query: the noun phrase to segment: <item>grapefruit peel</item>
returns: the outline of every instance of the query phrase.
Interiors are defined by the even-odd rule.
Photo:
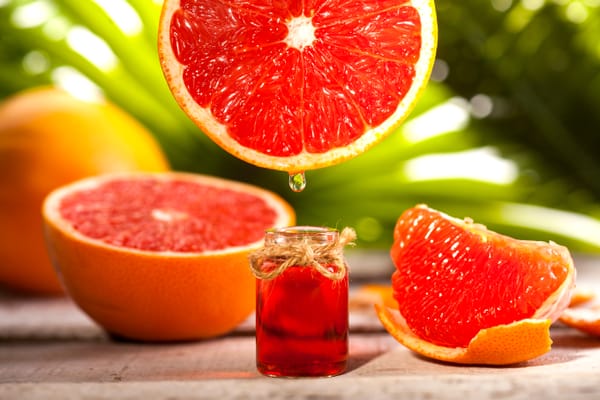
[[[376,313],[386,330],[399,342],[409,349],[423,356],[441,361],[459,364],[482,365],[508,365],[526,361],[542,355],[550,351],[552,342],[550,334],[551,319],[540,320],[532,319],[527,319],[504,325],[500,325],[482,330],[474,337],[466,348],[460,347],[451,348],[432,344],[416,336],[407,325],[405,320],[398,310],[394,310],[381,304],[375,304]]]

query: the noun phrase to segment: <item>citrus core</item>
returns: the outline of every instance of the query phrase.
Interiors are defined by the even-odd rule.
[[[265,1],[165,0],[159,30],[158,50],[164,75],[176,100],[193,121],[214,141],[233,155],[255,165],[295,173],[339,163],[360,154],[382,139],[408,115],[427,83],[433,63],[437,41],[435,8],[432,0],[393,0],[277,2]]]

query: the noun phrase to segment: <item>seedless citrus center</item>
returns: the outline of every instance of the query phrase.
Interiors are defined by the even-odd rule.
[[[301,51],[306,47],[312,45],[315,39],[315,28],[312,22],[312,18],[304,16],[301,16],[290,19],[286,24],[288,29],[288,34],[285,39],[285,43],[289,46],[297,49]]]
[[[165,209],[157,208],[151,210],[151,216],[154,220],[167,223],[176,221],[183,220],[189,217],[187,213],[171,209]]]

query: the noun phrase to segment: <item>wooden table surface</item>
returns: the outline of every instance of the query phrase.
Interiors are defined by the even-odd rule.
[[[370,308],[351,313],[349,370],[334,378],[279,379],[263,377],[255,369],[255,345],[251,318],[232,334],[218,339],[185,343],[153,344],[118,341],[112,340],[67,298],[45,299],[26,297],[0,290],[0,399],[186,399],[190,398],[243,399],[336,399],[340,398],[375,399],[600,399],[600,338],[594,338],[557,324],[552,328],[553,348],[549,353],[526,363],[507,367],[460,366],[424,359],[407,350],[384,331]],[[578,285],[600,289],[600,260],[589,257],[577,257]],[[365,279],[357,274],[359,283]]]

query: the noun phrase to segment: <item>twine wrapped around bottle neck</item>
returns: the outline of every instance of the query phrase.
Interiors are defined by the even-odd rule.
[[[343,248],[347,245],[353,245],[357,235],[352,228],[346,227],[341,232],[336,240],[324,243],[316,243],[308,239],[300,240],[293,240],[282,244],[265,243],[265,246],[249,255],[250,266],[255,277],[266,280],[272,279],[283,273],[288,267],[297,265],[314,268],[325,277],[334,280],[341,280],[346,274],[346,265],[343,254]],[[262,264],[268,260],[275,260],[282,261],[274,268],[262,269]],[[327,268],[328,265],[336,265],[335,269]]]

